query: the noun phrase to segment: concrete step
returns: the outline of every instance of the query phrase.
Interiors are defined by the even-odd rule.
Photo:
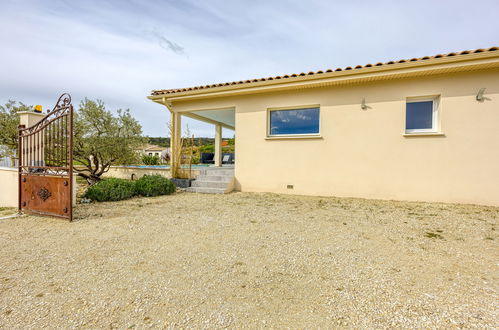
[[[199,175],[196,177],[196,181],[207,181],[214,182],[212,181],[223,182],[230,182],[233,176],[227,176],[209,175]]]
[[[196,178],[196,180],[192,181],[192,186],[185,190],[189,192],[204,193],[219,193],[223,194],[230,184],[234,177],[234,169],[220,168],[211,168],[209,169],[200,170],[199,174]]]
[[[190,188],[186,188],[187,193],[188,192],[201,193],[222,194],[225,192],[225,188],[214,188],[196,187],[188,187]]]
[[[234,176],[234,169],[211,169],[209,170],[199,170],[199,175],[207,175],[226,176]]]
[[[192,182],[192,187],[211,188],[218,188],[225,189],[227,186],[227,182],[219,181],[200,181],[197,179],[193,181]]]

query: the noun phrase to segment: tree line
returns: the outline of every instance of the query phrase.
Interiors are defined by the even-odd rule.
[[[108,171],[111,165],[125,165],[140,162],[140,157],[136,151],[140,147],[147,142],[147,138],[142,136],[142,128],[140,124],[130,113],[129,109],[123,110],[119,109],[114,113],[106,109],[104,102],[100,100],[92,100],[85,98],[74,111],[74,129],[73,136],[74,146],[73,150],[74,170],[79,176],[87,180],[90,185],[99,181],[102,175]],[[17,154],[18,138],[19,112],[24,111],[32,111],[33,107],[20,102],[10,100],[4,105],[0,105],[0,153],[1,157],[15,158]]]

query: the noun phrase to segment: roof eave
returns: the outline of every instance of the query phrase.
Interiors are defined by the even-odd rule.
[[[325,86],[339,84],[378,80],[416,76],[423,74],[437,74],[443,71],[453,72],[479,69],[481,67],[499,66],[499,52],[485,52],[473,54],[430,59],[411,62],[397,63],[387,65],[367,67],[306,76],[270,80],[192,90],[167,94],[153,95],[147,97],[153,101],[162,104],[168,104],[174,101],[202,98],[216,97],[240,94],[261,93],[289,89],[295,89]]]

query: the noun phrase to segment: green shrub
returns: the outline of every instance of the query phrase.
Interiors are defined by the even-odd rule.
[[[135,182],[135,189],[136,193],[145,196],[151,196],[168,195],[173,193],[176,189],[175,185],[168,179],[162,176],[158,175],[152,175],[150,176],[146,175],[141,178]]]
[[[100,202],[107,201],[115,201],[127,199],[132,198],[135,194],[135,185],[133,181],[128,180],[124,179],[112,178],[108,178],[103,180],[102,180],[87,189],[83,197],[91,199],[91,200]]]
[[[142,158],[142,162],[146,165],[159,165],[160,163],[160,159],[159,157],[154,155],[144,155]]]
[[[200,152],[209,152],[213,153],[214,151],[214,145],[203,145],[205,146],[200,146],[199,149]]]
[[[191,160],[191,164],[199,164],[200,160],[200,157],[197,155],[193,155]]]

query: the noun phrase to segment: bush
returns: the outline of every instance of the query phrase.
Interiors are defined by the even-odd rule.
[[[159,165],[160,163],[160,159],[158,156],[148,155],[144,155],[142,158],[142,162],[146,165]]]
[[[214,145],[203,145],[205,146],[200,146],[199,148],[199,152],[209,152],[213,153],[214,151]]]
[[[197,155],[193,155],[191,160],[191,164],[199,164],[200,160],[200,157]]]
[[[135,189],[135,185],[133,181],[123,179],[113,178],[108,178],[98,182],[94,185],[90,186],[86,191],[83,197],[91,199],[91,200],[100,202],[107,201],[116,201],[121,200],[128,199],[132,197],[136,194]]]
[[[175,185],[168,179],[162,176],[158,175],[154,175],[148,176],[146,175],[141,178],[135,182],[135,189],[136,193],[147,197],[151,196],[168,195],[173,193],[176,189]]]

